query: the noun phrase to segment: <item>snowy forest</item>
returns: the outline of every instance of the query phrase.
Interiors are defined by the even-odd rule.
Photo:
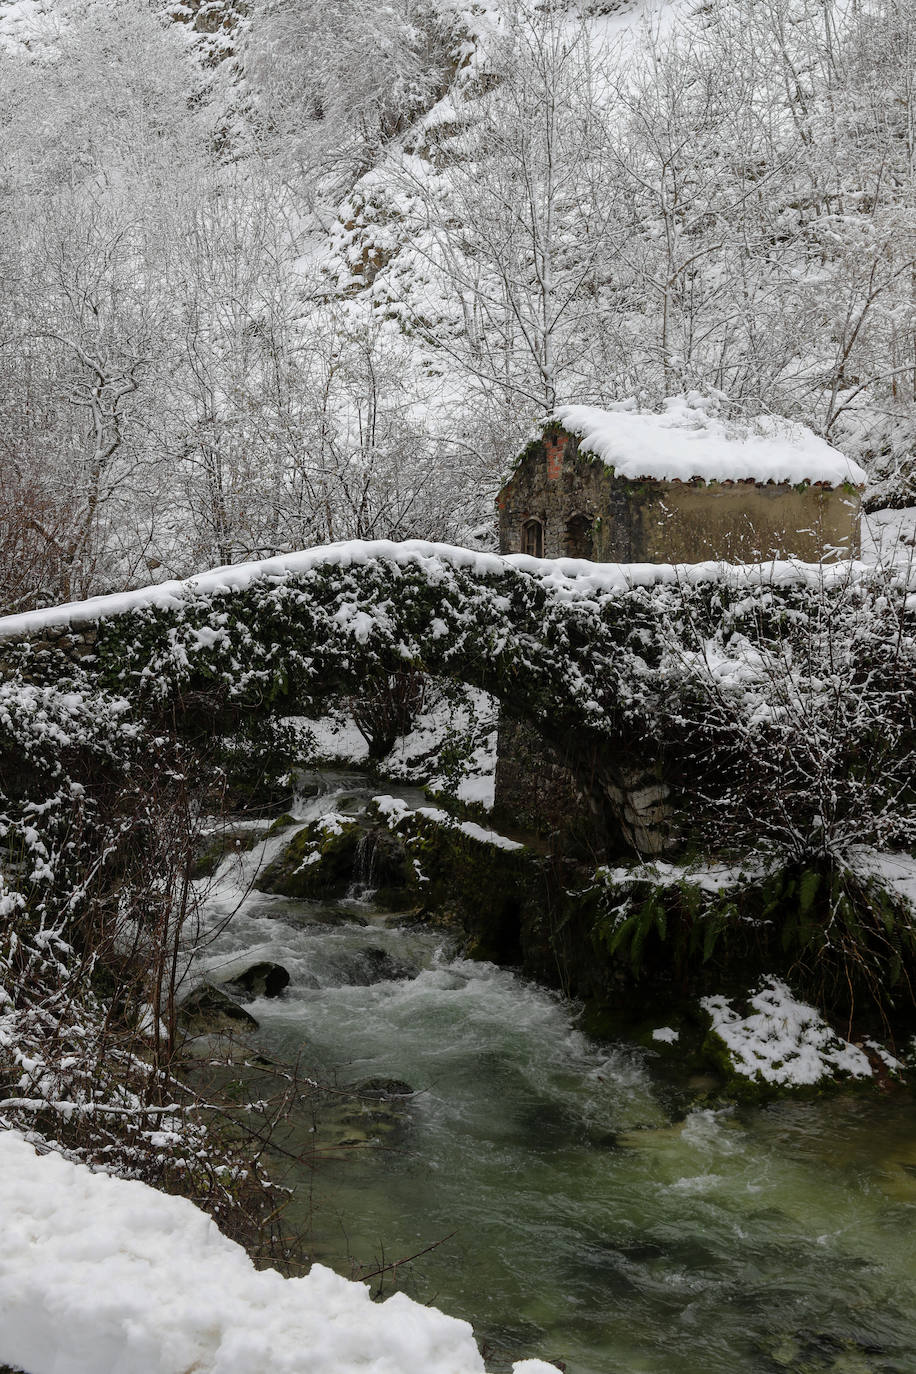
[[[872,508],[909,503],[914,422],[914,8],[908,0],[874,3],[755,0],[638,9],[606,3],[465,3],[461,0],[251,4],[19,0],[0,9],[0,94],[3,116],[0,607],[11,612],[345,538],[488,539],[495,492],[536,419],[561,403],[721,391],[736,414],[798,418],[868,466]]]
[[[0,1221],[0,1374],[908,1374],[916,1351],[916,307],[916,0],[0,0]],[[505,491],[527,460],[555,465],[576,415],[607,435],[663,420],[715,447],[709,474],[685,467],[685,483],[791,494],[797,511],[840,510],[850,538],[763,560],[596,553],[543,548],[544,533],[506,548]],[[781,477],[727,476],[729,447],[750,437],[785,466]]]

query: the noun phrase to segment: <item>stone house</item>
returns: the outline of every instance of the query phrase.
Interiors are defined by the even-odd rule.
[[[500,551],[552,558],[569,557],[605,562],[693,563],[713,559],[734,562],[759,562],[782,557],[814,562],[857,554],[859,502],[866,475],[860,467],[805,427],[767,417],[742,425],[720,419],[714,406],[693,395],[669,399],[662,413],[643,412],[626,402],[608,411],[582,405],[562,407],[526,451],[498,496]]]
[[[783,557],[813,562],[857,554],[859,506],[866,475],[860,467],[803,426],[765,417],[746,425],[724,420],[716,403],[693,394],[669,399],[660,413],[640,411],[628,401],[607,410],[584,406],[561,407],[523,454],[498,497],[500,552],[626,563],[760,562]],[[670,841],[666,785],[653,758],[585,795],[556,749],[551,750],[530,728],[505,720],[500,725],[495,801],[505,818],[542,831],[569,830],[571,816],[599,850],[615,829],[622,843],[645,854],[660,853]]]

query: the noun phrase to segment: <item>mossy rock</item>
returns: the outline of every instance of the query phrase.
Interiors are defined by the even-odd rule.
[[[294,898],[343,897],[358,880],[377,890],[377,905],[392,911],[403,911],[414,907],[418,900],[418,878],[403,839],[378,822],[367,821],[365,816],[350,817],[338,815],[332,828],[322,819],[300,828],[280,854],[260,875],[255,884],[259,890]]]
[[[178,1011],[178,1019],[184,1028],[195,1035],[258,1029],[258,1021],[223,990],[209,983],[203,983],[188,994],[183,1000]]]
[[[350,1145],[370,1145],[403,1129],[409,1121],[408,1099],[414,1090],[401,1080],[373,1078],[346,1090],[334,1101],[323,1103],[318,1113],[317,1126],[320,1147],[326,1143],[339,1147]]]
[[[738,1071],[728,1045],[711,1026],[702,1042],[701,1052],[708,1066],[722,1080],[717,1097],[744,1105],[758,1105],[779,1098],[811,1099],[839,1092],[872,1092],[877,1082],[874,1076],[855,1077],[841,1070],[826,1072],[814,1082],[777,1082],[764,1078],[761,1074],[749,1075]]]
[[[375,892],[375,904],[380,910],[395,913],[402,913],[410,911],[416,907],[418,900],[418,885],[410,887],[406,886],[387,886],[379,887]]]
[[[285,812],[273,821],[266,833],[267,837],[273,837],[288,829],[296,824],[295,818],[289,813]]]
[[[362,1097],[395,1098],[402,1098],[412,1096],[415,1091],[410,1084],[397,1078],[371,1077],[355,1085],[355,1089]]]
[[[367,881],[377,892],[377,904],[392,910],[404,910],[416,902],[418,894],[418,878],[403,838],[381,824],[375,824],[367,834]]]
[[[471,948],[479,948],[482,956],[498,963],[522,963],[525,956],[523,932],[528,928],[528,912],[538,906],[544,890],[541,858],[526,849],[507,849],[473,838],[453,824],[443,824],[432,818],[413,815],[407,817],[401,829],[406,832],[406,850],[412,869],[415,859],[425,881],[417,880],[417,895],[426,914],[447,924],[458,924],[467,934]]]
[[[339,821],[332,829],[322,820],[318,820],[300,829],[271,864],[260,873],[255,884],[258,890],[292,898],[343,897],[353,882],[357,865],[359,844],[365,833],[365,827],[357,821]]]

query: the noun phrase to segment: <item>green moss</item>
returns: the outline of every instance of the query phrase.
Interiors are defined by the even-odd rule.
[[[462,930],[476,956],[503,963],[518,963],[523,959],[523,927],[534,902],[540,876],[540,860],[526,849],[508,850],[468,837],[456,825],[411,813],[392,823],[413,877],[410,886],[402,889],[405,898],[409,890],[413,905],[417,903],[426,918]]]
[[[353,881],[359,844],[365,829],[358,821],[338,823],[334,830],[327,829],[321,820],[300,829],[272,863],[259,875],[256,885],[258,890],[300,899],[343,896]]]
[[[296,824],[295,818],[290,813],[285,813],[280,816],[272,823],[267,831],[267,836],[272,837],[281,833],[285,830]]]
[[[718,1091],[720,1096],[734,1102],[746,1104],[760,1103],[780,1095],[780,1088],[759,1077],[752,1078],[737,1071],[726,1044],[711,1027],[702,1041],[701,1052],[704,1061],[716,1073],[720,1085]]]

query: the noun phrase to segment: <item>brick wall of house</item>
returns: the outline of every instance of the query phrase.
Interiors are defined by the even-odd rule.
[[[858,552],[858,493],[815,485],[799,488],[786,484],[760,485],[752,481],[713,483],[618,479],[600,460],[579,453],[576,437],[552,428],[543,439],[530,445],[520,465],[498,495],[500,552],[523,553],[525,525],[537,520],[543,528],[543,557],[590,556],[597,562],[697,562],[713,559],[741,562],[764,561],[776,557],[818,562],[832,549],[851,556]],[[580,533],[584,520],[591,523],[591,554],[583,554]]]

